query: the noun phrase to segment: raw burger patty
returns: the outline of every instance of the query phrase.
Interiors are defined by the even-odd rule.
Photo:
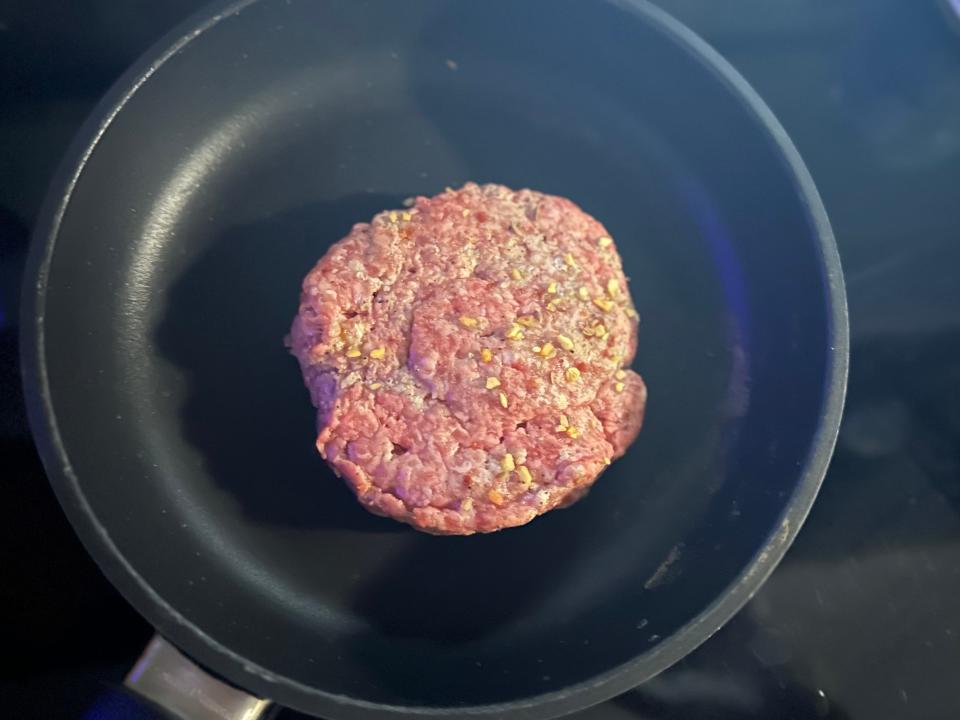
[[[432,198],[418,197],[411,208],[380,213],[369,223],[358,224],[326,253],[303,282],[300,306],[287,342],[298,359],[318,417],[317,449],[368,509],[435,534],[471,534],[525,524],[541,513],[579,500],[610,462],[623,454],[640,430],[646,398],[644,382],[628,367],[635,354],[638,321],[614,243],[602,225],[567,199],[495,185],[468,184]]]

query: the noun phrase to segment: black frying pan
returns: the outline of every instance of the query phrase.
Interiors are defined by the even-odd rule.
[[[32,419],[52,482],[73,525],[108,577],[158,631],[200,664],[252,692],[327,718],[487,715],[542,718],[582,708],[641,683],[697,646],[748,600],[783,555],[811,506],[833,447],[845,388],[848,329],[840,268],[828,221],[808,173],[781,127],[740,76],[690,32],[645,2],[502,2],[258,0],[237,3],[187,24],[133,68],[103,102],[63,166],[35,240],[25,305],[24,367]],[[330,243],[378,210],[468,180],[491,181],[569,196],[606,224],[618,241],[643,321],[637,367],[651,388],[646,428],[627,456],[613,465],[586,500],[521,527],[485,537],[431,537],[362,511],[313,450],[314,420],[300,376],[281,341],[296,308],[299,280]]]

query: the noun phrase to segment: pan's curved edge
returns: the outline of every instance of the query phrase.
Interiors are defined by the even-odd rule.
[[[21,309],[21,368],[30,424],[50,481],[71,523],[108,578],[132,605],[162,632],[195,658],[258,694],[308,712],[332,714],[343,720],[418,716],[443,719],[467,716],[510,716],[514,718],[548,718],[579,710],[627,691],[662,671],[704,642],[749,601],[784,556],[806,518],[820,488],[836,442],[845,397],[849,360],[849,321],[840,259],[826,211],[810,174],[783,127],[752,87],[718,52],[686,26],[646,0],[608,0],[612,4],[651,23],[697,58],[738,96],[761,123],[783,157],[807,209],[821,255],[830,312],[828,374],[819,428],[800,482],[768,540],[722,596],[674,635],[670,642],[589,681],[559,691],[509,703],[476,707],[436,708],[388,706],[327,693],[269,672],[218,643],[163,600],[124,558],[86,502],[60,437],[50,397],[44,352],[45,295],[50,264],[60,226],[76,184],[94,150],[116,115],[157,69],[199,35],[260,0],[238,0],[187,19],[157,43],[119,79],[84,124],[56,174],[38,218],[25,271]]]

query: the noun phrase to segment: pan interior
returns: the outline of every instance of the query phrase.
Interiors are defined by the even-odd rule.
[[[776,147],[735,94],[696,58],[629,11],[601,3],[351,3],[263,0],[216,24],[163,64],[117,114],[82,172],[65,213],[49,274],[44,336],[52,404],[66,453],[93,514],[133,571],[184,619],[255,666],[314,689],[376,703],[436,707],[497,703],[527,698],[589,680],[637,657],[655,671],[657,648],[722,594],[772,532],[800,477],[823,406],[828,361],[826,293],[814,230]],[[614,464],[584,501],[519,528],[488,536],[433,538],[363,511],[313,450],[314,416],[295,364],[282,347],[305,271],[354,224],[417,193],[429,195],[470,180],[532,188],[569,197],[605,223],[617,241],[642,319],[637,368],[651,388],[647,426],[627,456]],[[194,635],[142,602],[141,609],[189,652],[208,658]]]

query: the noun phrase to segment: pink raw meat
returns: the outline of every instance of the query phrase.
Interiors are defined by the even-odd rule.
[[[641,429],[647,392],[641,377],[627,368],[635,354],[638,322],[616,248],[603,226],[567,199],[495,185],[469,184],[431,198],[418,197],[411,208],[380,213],[369,223],[358,224],[323,257],[304,280],[299,310],[287,342],[299,362],[318,415],[317,448],[368,509],[437,534],[471,534],[524,524],[540,514],[580,499],[612,460],[622,455]]]

